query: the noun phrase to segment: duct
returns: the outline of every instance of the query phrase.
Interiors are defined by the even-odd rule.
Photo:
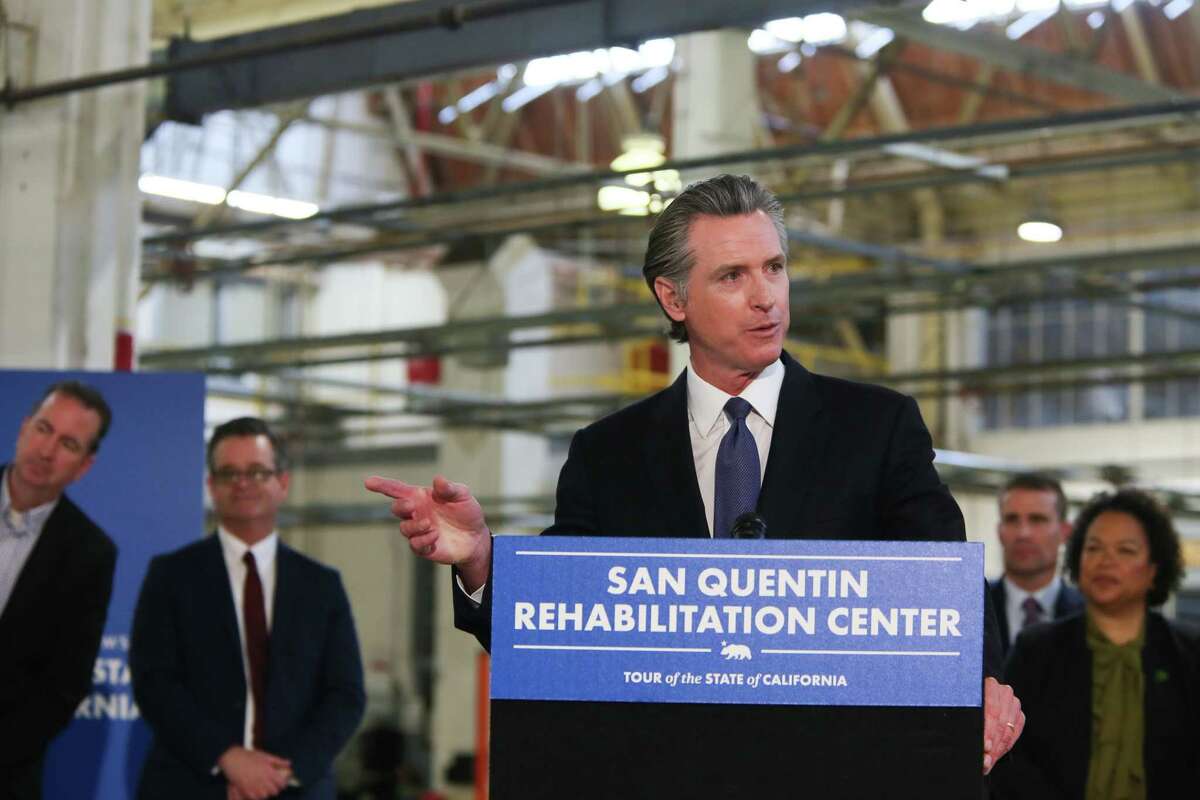
[[[170,60],[213,59],[238,50],[297,42],[305,44],[279,54],[214,64],[212,70],[180,72],[170,77],[168,109],[175,119],[195,120],[214,110],[256,106],[531,57],[633,43],[656,37],[723,27],[754,26],[770,19],[823,10],[840,11],[863,3],[826,0],[690,0],[686,3],[646,3],[639,0],[561,0],[514,2],[421,0],[205,42],[173,40]],[[355,31],[363,33],[343,43],[323,44],[324,40],[348,39]],[[392,31],[405,20],[425,23]]]

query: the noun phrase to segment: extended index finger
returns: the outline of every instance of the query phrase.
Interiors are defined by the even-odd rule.
[[[364,480],[365,489],[396,499],[408,497],[419,488],[398,480],[377,476],[370,476]]]

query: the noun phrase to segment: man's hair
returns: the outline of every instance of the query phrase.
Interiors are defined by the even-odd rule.
[[[98,449],[100,443],[110,428],[112,417],[111,409],[101,392],[95,388],[78,380],[68,380],[58,382],[48,387],[33,406],[29,416],[34,417],[45,401],[55,393],[73,398],[87,409],[96,413],[100,419],[100,425],[96,435],[90,444],[89,451],[95,453]]]
[[[1127,488],[1094,497],[1079,513],[1067,546],[1066,563],[1068,574],[1075,583],[1079,582],[1080,565],[1084,542],[1088,529],[1100,514],[1111,511],[1125,513],[1136,519],[1145,533],[1149,548],[1149,559],[1156,567],[1154,581],[1147,595],[1148,606],[1159,606],[1166,602],[1171,592],[1177,589],[1182,581],[1184,570],[1180,539],[1169,513],[1154,497],[1140,490]]]
[[[772,193],[749,177],[722,174],[691,184],[662,211],[650,233],[643,268],[643,276],[656,300],[655,281],[659,276],[670,280],[681,300],[686,302],[688,280],[695,258],[690,246],[689,235],[692,224],[698,216],[733,217],[761,211],[767,215],[774,225],[778,234],[782,254],[787,258],[788,238],[783,218],[783,206]],[[670,325],[669,335],[676,341],[685,343],[688,339],[685,324],[669,319]]]
[[[1015,475],[1004,486],[998,498],[1001,505],[1006,494],[1015,489],[1054,493],[1056,510],[1060,521],[1067,521],[1068,503],[1060,482],[1047,474],[1041,473],[1029,472]]]
[[[207,448],[207,462],[210,473],[215,471],[214,455],[216,447],[223,439],[235,437],[245,437],[266,436],[271,444],[275,462],[274,467],[277,472],[287,472],[290,466],[285,446],[281,440],[262,419],[254,417],[240,417],[221,424],[214,429]]]

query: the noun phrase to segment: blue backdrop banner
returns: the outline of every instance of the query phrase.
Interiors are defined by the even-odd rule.
[[[204,377],[200,374],[3,371],[0,375],[0,464],[10,460],[21,423],[47,387],[60,380],[79,379],[102,391],[113,411],[113,423],[91,470],[65,493],[114,540],[119,552],[105,633],[94,668],[92,693],[79,705],[74,722],[53,742],[45,762],[44,793],[45,800],[123,800],[134,797],[138,775],[149,744],[149,733],[134,704],[127,665],[129,633],[138,591],[150,558],[203,535],[204,419]]]
[[[978,707],[981,703],[983,620],[983,547],[977,543],[509,537],[495,539],[491,692],[494,699],[760,704]]]

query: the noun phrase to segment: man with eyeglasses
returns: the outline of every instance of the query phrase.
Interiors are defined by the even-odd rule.
[[[277,514],[288,494],[290,476],[284,445],[262,420],[245,416],[216,427],[208,446],[208,486],[218,524],[216,534],[151,561],[135,614],[130,659],[135,698],[155,737],[137,790],[139,798],[258,800],[278,796],[316,800],[336,796],[330,764],[361,721],[365,704],[361,659],[349,602],[337,572],[302,555],[278,540]]]
[[[76,708],[91,688],[92,671],[109,607],[117,548],[101,529],[62,492],[84,476],[94,464],[98,448],[111,423],[111,409],[96,389],[75,380],[50,385],[20,426],[12,462],[0,467],[0,654],[0,800],[35,800],[40,797],[44,756],[50,740],[72,720]]]

